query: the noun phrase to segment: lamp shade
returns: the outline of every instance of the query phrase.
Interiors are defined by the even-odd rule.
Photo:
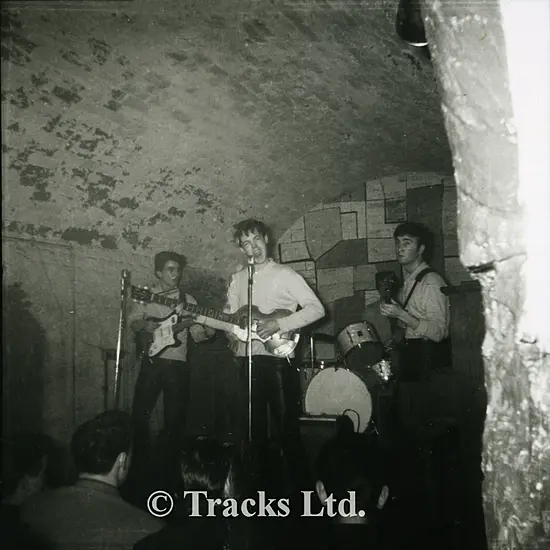
[[[399,37],[410,45],[419,47],[427,45],[427,41],[422,16],[420,4],[420,0],[400,0],[396,16],[396,31]]]

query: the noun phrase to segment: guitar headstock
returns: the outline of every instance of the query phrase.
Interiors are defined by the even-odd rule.
[[[131,290],[131,299],[137,302],[144,303],[152,301],[153,294],[151,290],[146,287],[141,287],[132,285]]]

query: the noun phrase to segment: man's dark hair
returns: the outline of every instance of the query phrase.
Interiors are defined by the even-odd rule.
[[[77,472],[82,473],[105,474],[110,472],[119,454],[123,452],[129,453],[131,449],[133,433],[130,414],[120,411],[106,411],[80,426],[73,435],[71,446],[72,454]]]
[[[224,498],[224,490],[226,482],[232,470],[236,466],[237,454],[233,445],[205,437],[190,438],[184,442],[180,455],[180,468],[184,491],[206,491],[208,498]]]
[[[20,482],[27,476],[35,477],[45,468],[44,459],[48,460],[53,450],[53,443],[50,437],[45,434],[39,433],[19,433],[2,442],[2,475],[1,484],[2,498],[8,498],[15,492]]]
[[[253,233],[257,233],[265,238],[269,234],[268,229],[266,225],[262,222],[255,219],[246,219],[234,225],[234,231],[233,236],[238,245],[240,242],[240,238],[243,236],[248,235]]]
[[[337,435],[325,443],[318,455],[316,467],[317,479],[323,482],[327,494],[332,494],[337,501],[349,497],[349,491],[355,492],[357,509],[363,509],[368,514],[376,511],[379,497],[385,482],[383,459],[378,445],[363,434],[354,433],[352,428],[342,425]]]
[[[163,251],[156,254],[154,258],[154,268],[155,274],[158,272],[163,270],[165,266],[168,261],[173,261],[179,264],[181,271],[185,268],[187,264],[187,260],[184,256],[174,252],[170,251]]]
[[[419,247],[424,245],[425,249],[422,258],[427,259],[431,258],[434,243],[433,240],[433,234],[425,225],[415,222],[404,222],[397,226],[394,232],[394,239],[405,236],[416,238]]]

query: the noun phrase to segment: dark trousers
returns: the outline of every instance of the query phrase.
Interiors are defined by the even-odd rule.
[[[405,381],[417,381],[428,380],[435,369],[436,370],[451,368],[451,359],[450,340],[446,339],[438,343],[422,339],[406,339],[399,345],[399,370],[398,379]]]
[[[287,360],[268,356],[254,356],[252,368],[252,397],[251,423],[252,447],[260,452],[260,462],[271,439],[278,438],[286,463],[292,492],[302,490],[308,483],[307,461],[301,438],[299,421],[300,405],[300,393],[298,372]],[[241,358],[239,364],[244,410],[241,416],[246,422],[246,437],[248,437],[248,358]]]
[[[151,415],[162,392],[163,395],[164,425],[163,433],[165,446],[166,457],[170,462],[174,457],[178,446],[184,437],[190,392],[190,372],[188,363],[179,361],[155,358],[144,358],[136,382],[132,412],[135,437],[133,461],[136,469],[142,471],[149,467],[151,455],[150,428]]]

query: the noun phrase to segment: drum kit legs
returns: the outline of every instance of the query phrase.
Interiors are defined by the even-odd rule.
[[[352,420],[356,432],[364,433],[376,428],[376,420],[377,398],[380,390],[388,387],[392,378],[391,364],[385,357],[384,348],[371,325],[365,321],[349,325],[335,337],[323,334],[311,334],[309,341],[309,364],[300,369],[303,398],[303,410],[305,417],[321,417],[332,418],[346,415]],[[342,355],[333,363],[316,362],[314,350],[315,340],[338,344]]]

